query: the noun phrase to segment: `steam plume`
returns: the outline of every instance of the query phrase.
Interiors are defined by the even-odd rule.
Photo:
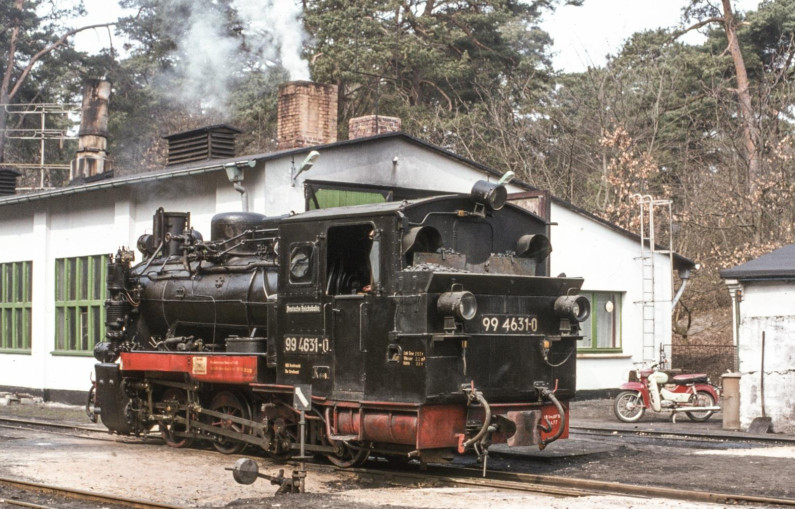
[[[289,73],[291,80],[309,80],[308,64],[301,57],[302,45],[305,37],[301,21],[301,6],[294,0],[231,0],[229,4],[233,11],[227,11],[214,0],[168,0],[162,4],[167,19],[184,21],[173,24],[170,35],[177,45],[173,71],[161,79],[161,86],[170,92],[173,99],[182,103],[202,107],[222,107],[228,103],[230,86],[243,70],[255,69],[265,72],[279,64]]]

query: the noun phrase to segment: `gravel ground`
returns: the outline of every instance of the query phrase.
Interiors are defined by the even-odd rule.
[[[159,440],[116,439],[111,441],[87,440],[60,435],[0,428],[0,476],[165,502],[186,507],[276,507],[293,508],[390,507],[469,508],[495,506],[509,508],[565,508],[640,507],[662,508],[719,507],[714,505],[619,497],[556,498],[506,491],[426,486],[412,489],[362,483],[350,473],[314,468],[309,471],[306,494],[273,496],[276,488],[263,479],[250,486],[237,485],[225,468],[230,467],[239,456],[223,456],[211,450],[199,448],[176,450],[163,446]],[[793,446],[764,446],[730,443],[681,442],[631,437],[589,437],[575,434],[568,440],[553,444],[542,452],[529,448],[522,450],[495,447],[490,466],[545,474],[709,491],[730,492],[795,498],[795,489],[788,474],[795,466]],[[572,424],[577,427],[592,424],[622,426],[634,429],[674,429],[701,430],[706,434],[721,431],[720,415],[701,425],[684,421],[671,424],[668,414],[646,416],[638,423],[626,425],[612,417],[610,399],[572,403]],[[81,407],[37,403],[0,406],[0,414],[89,424]],[[285,467],[257,457],[261,472],[273,474]]]

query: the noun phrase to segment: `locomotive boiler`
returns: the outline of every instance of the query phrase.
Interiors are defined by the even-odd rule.
[[[469,195],[450,195],[407,201],[324,209],[273,218],[249,212],[216,214],[208,241],[191,228],[189,213],[155,212],[152,233],[138,239],[144,261],[133,266],[133,253],[122,248],[108,263],[106,341],[96,346],[96,379],[91,406],[112,433],[140,435],[157,427],[168,446],[186,447],[195,439],[207,439],[222,453],[237,453],[250,444],[278,457],[293,455],[305,441],[306,450],[342,466],[360,465],[369,455],[439,461],[471,449],[483,456],[491,443],[544,446],[568,434],[568,402],[575,392],[575,366],[579,324],[589,316],[588,300],[578,295],[582,279],[549,276],[547,223],[531,213],[507,203],[505,187],[480,181]]]

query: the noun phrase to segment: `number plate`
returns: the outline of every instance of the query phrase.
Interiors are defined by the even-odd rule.
[[[528,334],[535,333],[538,329],[538,320],[536,316],[532,315],[483,315],[481,318],[481,332],[493,334]]]
[[[292,354],[324,354],[330,351],[330,339],[317,336],[284,336],[284,352]]]

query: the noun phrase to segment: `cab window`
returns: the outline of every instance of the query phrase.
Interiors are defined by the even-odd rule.
[[[362,224],[338,226],[329,228],[327,236],[326,279],[326,294],[331,295],[348,295],[371,292],[373,288],[373,284],[378,282],[380,263],[372,263],[378,261],[378,251],[380,243],[376,238],[376,234],[373,224]]]
[[[311,283],[314,278],[314,267],[315,263],[314,246],[311,244],[293,244],[290,251],[289,268],[289,279],[291,283],[298,284]]]

